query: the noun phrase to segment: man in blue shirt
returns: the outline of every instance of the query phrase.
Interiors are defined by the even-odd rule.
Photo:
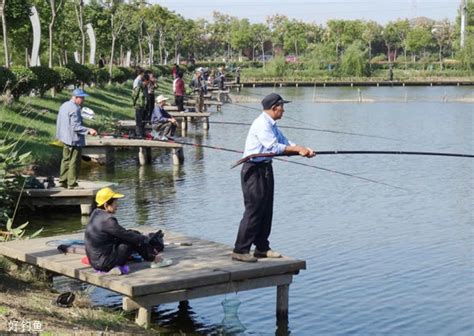
[[[169,140],[173,140],[174,135],[177,127],[177,123],[176,119],[167,112],[164,107],[168,99],[162,95],[159,95],[156,100],[156,105],[152,113],[151,119],[152,127],[154,135],[154,139],[165,141]],[[160,136],[160,132],[163,134]]]
[[[63,143],[63,154],[60,171],[59,183],[61,187],[72,189],[78,187],[77,179],[80,171],[80,164],[82,148],[85,144],[85,134],[97,135],[97,130],[83,126],[83,122],[81,112],[85,97],[88,96],[82,89],[78,88],[73,91],[71,100],[64,103],[60,107],[57,119],[56,138]]]
[[[244,197],[245,211],[241,220],[237,237],[232,255],[233,260],[248,262],[256,262],[258,258],[280,258],[281,254],[271,249],[268,239],[271,231],[272,217],[273,213],[274,181],[271,158],[265,157],[257,157],[243,164],[241,175],[241,183]],[[276,124],[277,120],[281,119],[284,112],[284,103],[290,103],[275,93],[271,93],[262,99],[263,113],[255,119],[250,128],[245,145],[244,157],[253,154],[267,153],[284,154],[298,154],[305,157],[313,157],[317,154],[310,148],[294,144],[288,140],[278,128]],[[256,245],[254,254],[249,254],[252,244]]]

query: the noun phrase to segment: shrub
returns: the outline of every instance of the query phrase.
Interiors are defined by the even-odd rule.
[[[107,83],[109,83],[108,82],[110,78],[108,70],[105,68],[100,68],[96,65],[95,65],[90,64],[86,65],[92,73],[92,80],[96,85],[101,86]]]
[[[58,73],[59,77],[59,79],[55,87],[58,92],[60,92],[67,86],[75,83],[77,79],[76,78],[75,73],[71,70],[67,68],[63,67],[54,67],[53,69]]]
[[[129,67],[118,67],[120,70],[124,72],[126,78],[127,78],[126,80],[132,79],[136,78],[134,69],[133,69]]]
[[[0,67],[0,94],[5,91],[5,90],[10,88],[14,85],[15,79],[15,75],[9,69],[4,67]]]
[[[126,81],[127,79],[127,77],[124,71],[123,71],[118,67],[114,66],[113,68],[112,66],[112,74],[110,80],[114,82],[122,83]]]
[[[30,68],[33,73],[37,76],[37,80],[34,83],[34,88],[39,90],[40,96],[43,97],[44,93],[48,90],[56,86],[59,81],[60,81],[60,77],[59,73],[55,71],[55,70],[45,66],[36,66]]]
[[[288,66],[285,61],[284,57],[280,56],[279,57],[275,57],[275,58],[268,62],[265,68],[265,73],[268,75],[278,77],[282,77],[286,74],[288,67]]]
[[[28,94],[34,87],[35,83],[38,79],[34,72],[30,69],[24,66],[12,66],[11,71],[15,77],[15,83],[12,89],[12,93],[13,97],[17,100],[21,94]]]
[[[380,54],[375,56],[371,59],[371,63],[374,63],[383,62],[387,60],[387,58],[385,54]]]
[[[65,66],[69,69],[74,72],[76,78],[77,84],[81,85],[84,84],[90,84],[93,78],[93,72],[87,66],[79,64],[80,63],[69,63]]]

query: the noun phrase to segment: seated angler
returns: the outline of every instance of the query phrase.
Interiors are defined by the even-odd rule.
[[[125,196],[115,192],[109,187],[101,189],[97,192],[96,197],[97,208],[92,213],[88,224],[85,231],[85,251],[91,266],[97,271],[104,272],[108,272],[115,267],[119,268],[122,274],[126,274],[129,270],[126,264],[134,252],[138,253],[144,260],[159,263],[163,259],[157,254],[163,250],[164,246],[162,239],[162,234],[160,231],[152,236],[144,235],[134,230],[126,229],[120,225],[114,215],[118,207],[117,200]]]
[[[173,140],[174,135],[177,127],[177,123],[176,119],[167,112],[164,107],[168,99],[162,95],[157,97],[155,107],[152,113],[151,119],[154,139],[165,141],[169,140]]]

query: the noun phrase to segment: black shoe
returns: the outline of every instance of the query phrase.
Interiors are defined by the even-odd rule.
[[[69,245],[63,244],[62,244],[58,246],[57,249],[60,252],[64,254],[67,254],[68,253],[68,249]]]
[[[75,294],[71,292],[66,292],[61,294],[56,298],[55,303],[58,307],[67,308],[71,307],[75,299]]]

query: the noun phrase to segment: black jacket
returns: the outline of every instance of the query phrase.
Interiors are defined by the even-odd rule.
[[[101,209],[96,208],[92,213],[85,232],[85,248],[87,256],[92,267],[100,270],[109,269],[113,265],[109,265],[110,257],[114,252],[119,244],[128,244],[132,246],[140,246],[148,241],[147,237],[135,231],[126,229],[119,225],[117,219],[111,214]]]

